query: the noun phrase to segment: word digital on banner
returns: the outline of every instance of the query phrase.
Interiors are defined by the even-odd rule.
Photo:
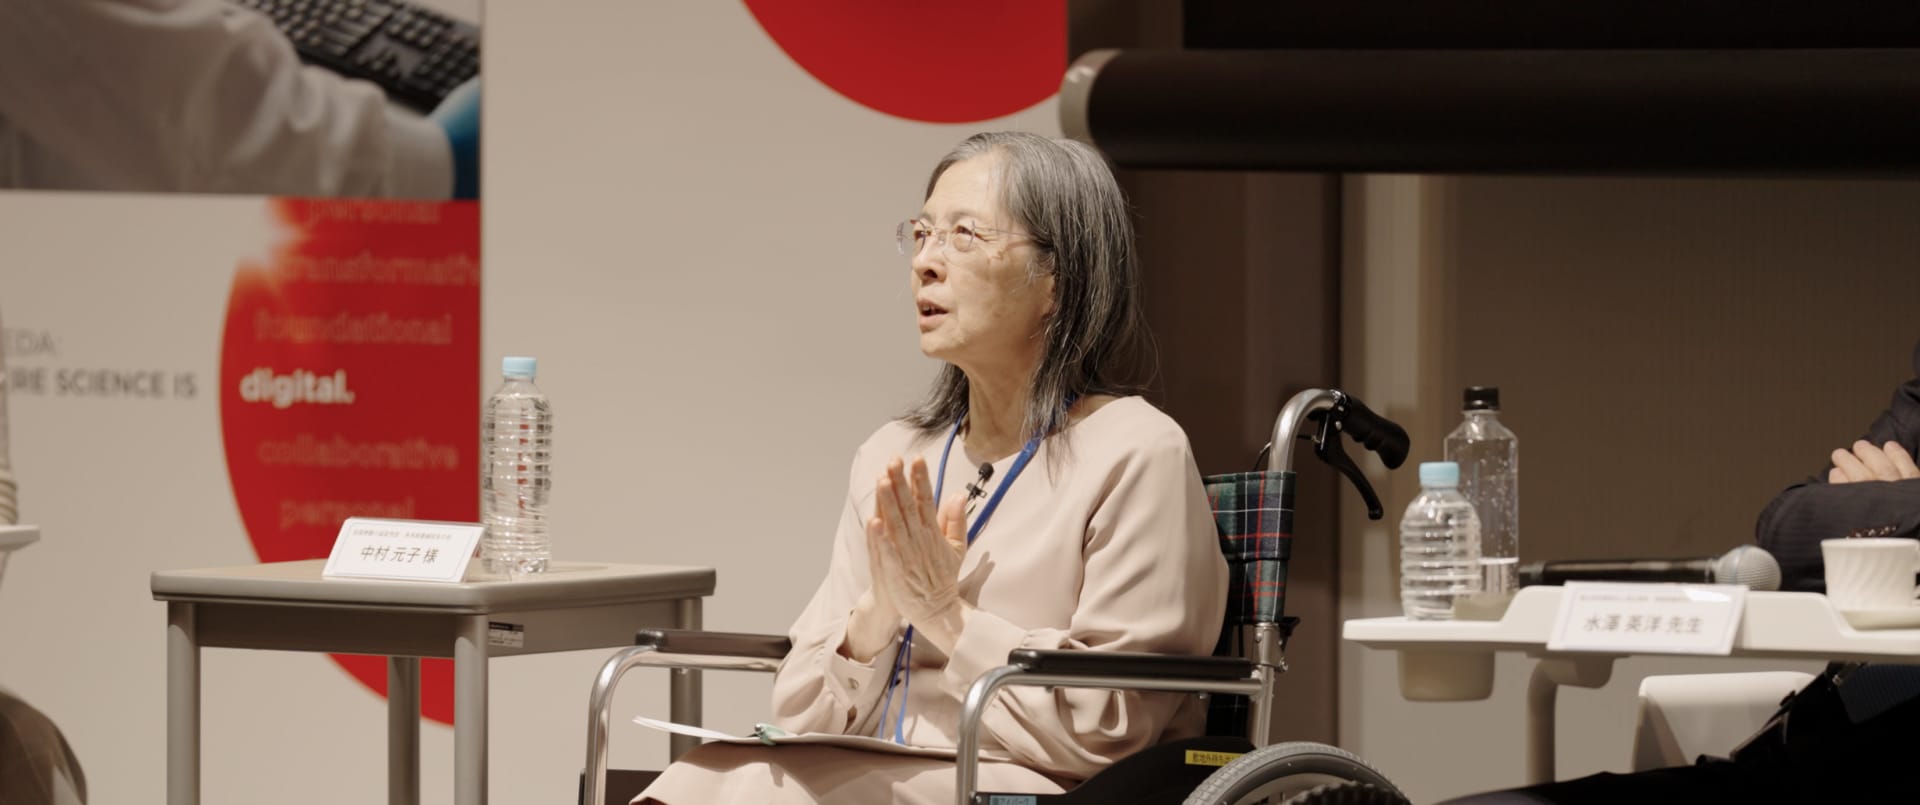
[[[478,524],[360,518],[350,518],[344,522],[322,574],[323,578],[364,578],[443,582],[462,582],[484,528]]]
[[[263,200],[264,209],[248,217],[243,248],[234,249],[216,387],[228,477],[246,535],[261,563],[333,558],[343,522],[351,518],[472,523],[480,519],[477,492],[480,382],[480,217],[477,203],[328,198]],[[450,725],[454,711],[452,661],[431,657],[421,663],[421,715]],[[368,689],[384,695],[389,677],[384,657],[332,653],[331,658]],[[383,555],[395,568],[370,567],[375,578],[401,578],[410,557],[417,566],[431,549],[423,545],[419,554]],[[365,560],[381,555],[376,545]]]
[[[1624,654],[1655,653],[1729,656],[1741,620],[1747,588],[1739,585],[1589,582],[1567,582],[1564,587],[1561,604],[1547,648],[1554,651],[1583,651]]]

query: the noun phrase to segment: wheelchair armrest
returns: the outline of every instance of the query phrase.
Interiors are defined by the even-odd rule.
[[[962,701],[956,751],[956,803],[973,803],[978,769],[979,733],[988,702],[1001,687],[1011,685],[1218,693],[1252,696],[1258,693],[1263,683],[1252,661],[1235,657],[1189,656],[1107,651],[1018,649],[1009,653],[1009,664],[986,672],[972,683]]]
[[[1213,680],[1237,680],[1252,677],[1254,665],[1250,660],[1234,657],[1168,655],[1147,653],[1071,650],[1016,649],[1009,654],[1008,663],[1035,674],[1078,676],[1172,677]]]
[[[636,633],[635,646],[651,648],[660,653],[780,660],[791,650],[791,641],[786,635],[773,635],[666,629],[643,629]]]
[[[596,677],[590,696],[586,765],[581,795],[585,802],[598,805],[605,792],[607,776],[607,747],[614,690],[621,678],[632,668],[646,666],[685,670],[706,669],[758,671],[773,671],[791,650],[791,640],[786,636],[670,629],[645,629],[637,631],[634,646],[620,651],[606,661]],[[698,688],[692,689],[692,701],[675,700],[674,708],[688,707],[691,724],[699,725]]]

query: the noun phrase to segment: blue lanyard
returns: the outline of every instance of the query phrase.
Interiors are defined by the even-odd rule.
[[[904,720],[907,698],[910,691],[910,677],[903,673],[909,669],[914,629],[910,624],[904,633],[888,683],[881,709],[881,731],[884,738],[884,717],[889,708],[894,687],[897,683],[901,686],[902,704],[896,716],[894,742],[904,745]],[[967,532],[967,541],[970,546],[998,506],[1007,490],[1032,458],[1040,443],[1040,438],[1034,437],[1027,442]],[[946,442],[940,462],[934,492],[934,501],[937,508],[942,493],[947,460],[961,425],[957,421]]]
[[[967,534],[967,542],[970,546],[1000,503],[1007,489],[1023,470],[1037,450],[1040,440],[1036,437],[1028,441],[1015,459],[1001,483],[989,498],[979,516],[969,528]],[[939,465],[934,493],[934,504],[938,507],[944,484],[944,476],[950,451],[960,427],[956,425],[948,440]]]

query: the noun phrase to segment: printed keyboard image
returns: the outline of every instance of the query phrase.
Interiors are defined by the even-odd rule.
[[[436,107],[450,91],[479,72],[479,31],[477,26],[400,0],[230,0],[233,4],[265,14],[291,40],[302,59],[351,78],[365,79],[381,86],[392,99],[423,112]]]

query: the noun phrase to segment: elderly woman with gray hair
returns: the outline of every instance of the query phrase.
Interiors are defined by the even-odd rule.
[[[958,713],[967,687],[1018,648],[1207,654],[1220,630],[1227,576],[1205,494],[1185,434],[1127,383],[1148,347],[1140,308],[1132,229],[1125,200],[1102,157],[1082,143],[1022,133],[987,133],[968,138],[934,168],[920,213],[895,230],[902,254],[908,257],[921,350],[945,364],[921,405],[878,430],[857,451],[826,578],[790,631],[793,646],[773,682],[774,723],[789,732],[861,735],[931,751],[908,754],[809,745],[753,746],[711,743],[686,755],[635,800],[639,803],[948,803],[954,795]],[[1089,689],[1009,688],[998,693],[983,722],[981,788],[1005,792],[1058,793],[1133,751],[1200,732],[1204,714],[1195,696]]]

